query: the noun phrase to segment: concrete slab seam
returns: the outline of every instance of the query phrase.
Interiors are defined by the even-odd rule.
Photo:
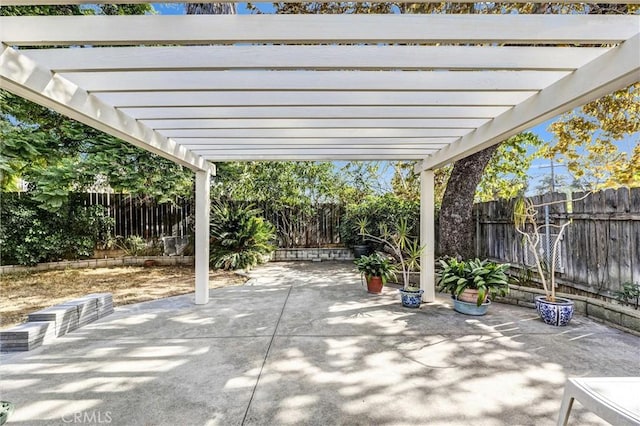
[[[255,394],[258,385],[265,365],[268,357],[280,323],[290,295],[293,286],[289,286],[289,288],[279,316],[269,343],[255,384],[241,423],[242,426],[244,425]]]

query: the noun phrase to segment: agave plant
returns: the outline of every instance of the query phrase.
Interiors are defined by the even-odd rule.
[[[276,235],[274,226],[260,216],[261,210],[250,205],[246,206],[223,202],[212,205],[211,244],[210,262],[216,268],[231,270],[242,269],[248,269],[264,261],[265,256],[271,253],[276,248],[274,244]]]

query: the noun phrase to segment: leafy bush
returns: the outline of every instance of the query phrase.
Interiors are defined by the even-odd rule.
[[[639,309],[640,303],[640,284],[636,283],[627,282],[622,285],[622,289],[616,292],[616,297],[618,301],[625,305],[631,306],[635,309]]]
[[[419,221],[420,215],[419,206],[419,202],[406,200],[398,197],[390,193],[379,196],[373,196],[367,197],[361,204],[350,204],[346,206],[346,209],[340,225],[340,232],[341,242],[348,246],[363,244],[363,239],[360,233],[360,228],[359,221],[366,220],[368,233],[377,237],[382,237],[380,229],[381,225],[385,225],[390,228],[395,224],[399,223],[400,219],[407,219],[408,235],[413,236],[419,236]]]
[[[2,201],[0,205],[0,245],[2,249],[1,264],[33,265],[41,262],[76,259],[90,257],[98,243],[107,240],[113,220],[105,215],[104,208],[100,206],[83,206],[80,196],[70,196],[55,212],[44,209],[29,194],[9,193],[2,193]]]
[[[149,243],[141,237],[132,235],[125,238],[119,237],[117,239],[116,246],[120,249],[124,251],[126,256],[146,256],[163,255],[163,249],[159,240],[155,239]]]
[[[248,269],[264,261],[264,257],[276,249],[274,242],[276,238],[275,227],[260,216],[261,211],[250,205],[246,206],[222,202],[212,205],[211,246],[210,262],[216,268],[231,270],[242,269]]]

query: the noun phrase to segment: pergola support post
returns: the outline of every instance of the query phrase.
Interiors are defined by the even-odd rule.
[[[209,258],[210,212],[210,196],[211,170],[206,170],[202,171],[196,171],[195,188],[195,276],[195,304],[204,304],[208,303],[209,297]]]
[[[420,243],[424,248],[421,255],[420,262],[421,266],[420,277],[420,287],[424,292],[422,298],[422,302],[431,302],[435,301],[435,203],[435,183],[433,170],[423,170],[420,176]]]

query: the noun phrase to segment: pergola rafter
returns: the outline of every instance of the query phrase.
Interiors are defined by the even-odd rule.
[[[66,46],[159,45],[163,44],[180,45],[253,43],[306,44],[344,43],[353,44],[369,43],[382,44],[408,43],[413,44],[470,44],[491,43],[514,44],[591,44],[620,43],[638,32],[637,16],[591,15],[416,15],[412,14],[378,15],[361,14],[349,15],[266,15],[183,15],[125,16],[35,16],[3,17],[0,38],[7,44],[17,46]]]
[[[208,188],[211,172],[207,162],[235,160],[422,160],[415,169],[421,173],[422,209],[421,238],[428,248],[422,256],[424,300],[433,299],[433,212],[428,208],[433,202],[433,169],[475,152],[578,106],[640,80],[640,16],[636,15],[261,15],[0,17],[0,78],[3,88],[196,170],[197,218],[196,304],[207,302]],[[28,4],[56,4],[58,0],[35,0]],[[3,4],[25,4],[24,0],[7,0]]]

